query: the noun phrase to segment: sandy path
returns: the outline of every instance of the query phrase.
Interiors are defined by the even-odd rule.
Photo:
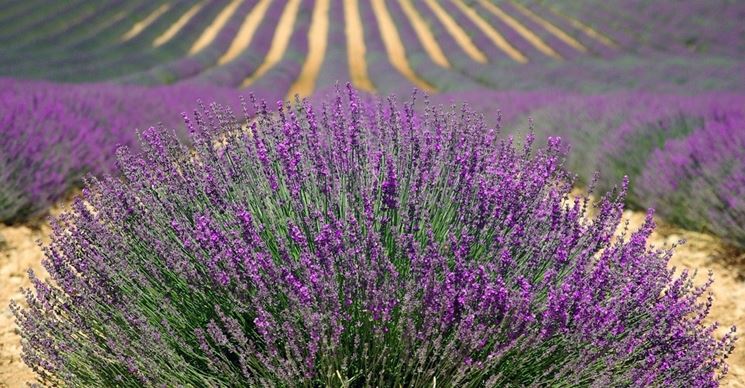
[[[470,58],[479,63],[487,63],[488,61],[486,56],[473,42],[470,37],[436,0],[425,0],[425,2],[440,22],[456,42]]]
[[[345,20],[345,32],[347,44],[347,52],[350,77],[353,85],[362,90],[369,92],[375,92],[375,88],[370,79],[368,74],[365,54],[366,50],[363,27],[362,21],[360,15],[358,0],[348,0],[344,2]]]
[[[263,62],[254,73],[245,79],[240,87],[244,88],[249,86],[256,80],[262,76],[282,59],[288,46],[293,32],[301,1],[299,0],[289,0],[283,11],[277,24],[270,48]]]
[[[386,49],[389,61],[395,68],[418,88],[432,94],[437,90],[428,82],[417,75],[411,67],[406,55],[406,51],[392,17],[388,11],[386,4],[383,0],[372,0],[372,6],[381,34],[382,39]]]
[[[153,47],[158,47],[168,42],[169,41],[180,32],[180,31],[199,11],[207,3],[203,1],[203,2],[198,3],[193,6],[165,31],[153,41]]]
[[[236,58],[249,47],[255,33],[262,21],[271,3],[271,0],[260,0],[249,13],[246,17],[228,49],[218,60],[218,66],[229,62]]]
[[[35,230],[25,226],[10,227],[0,226],[0,234],[7,242],[0,250],[0,324],[0,387],[19,387],[33,379],[33,374],[22,362],[19,356],[21,349],[13,318],[7,306],[11,299],[20,300],[22,295],[18,289],[29,285],[26,275],[27,268],[32,268],[43,276],[44,272],[40,264],[42,253],[35,241],[40,239],[45,242],[49,241],[49,227],[45,225]],[[703,280],[708,270],[714,271],[715,281],[712,290],[715,298],[711,318],[720,322],[723,326],[718,333],[723,334],[732,323],[745,328],[745,281],[738,279],[738,270],[741,276],[745,271],[743,264],[724,264],[728,261],[732,262],[732,254],[715,238],[710,236],[661,225],[656,233],[652,235],[650,243],[660,246],[673,244],[682,238],[688,241],[677,249],[670,265],[679,268],[699,269],[699,280]],[[734,353],[729,359],[730,373],[723,382],[723,387],[745,387],[745,343],[739,341]],[[644,221],[644,213],[627,211],[625,215],[630,221],[631,230],[638,228]]]
[[[537,35],[528,28],[512,17],[490,1],[485,0],[481,0],[480,4],[503,22],[514,30],[538,50],[548,56],[559,60],[563,59],[560,55]]]
[[[39,229],[32,229],[26,226],[8,227],[0,226],[0,235],[5,241],[5,245],[0,248],[0,387],[22,387],[28,381],[33,381],[34,373],[20,360],[21,347],[13,315],[10,311],[8,306],[11,299],[19,301],[23,299],[19,288],[29,286],[26,269],[31,268],[42,278],[46,273],[41,265],[42,253],[41,249],[36,243],[37,239],[47,242],[50,231],[49,226],[43,226]]]

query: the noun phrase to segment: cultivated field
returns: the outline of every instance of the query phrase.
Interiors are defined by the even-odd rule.
[[[745,3],[725,0],[646,1],[442,0],[0,0],[0,387],[35,383],[89,386],[530,386],[745,386],[745,349],[733,328],[745,323]]]

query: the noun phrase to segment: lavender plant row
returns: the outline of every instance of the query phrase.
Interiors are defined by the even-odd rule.
[[[661,149],[655,150],[648,161],[635,189],[637,196],[644,198],[649,205],[657,207],[665,218],[692,229],[709,231],[721,236],[739,248],[745,249],[745,147],[745,118],[741,112],[708,116],[702,127],[698,128],[686,138],[668,141]]]
[[[153,52],[152,41],[167,27],[167,23],[177,16],[179,9],[166,13],[163,18],[133,39],[125,42],[121,40],[122,35],[144,16],[158,8],[158,2],[149,2],[134,10],[117,23],[105,28],[103,32],[77,43],[74,34],[60,34],[65,38],[51,47],[46,47],[42,44],[33,44],[8,53],[2,70],[3,74],[28,78],[44,78],[65,81],[93,81],[111,79],[123,74],[154,66],[154,63],[171,60],[183,54],[183,47],[174,51],[172,46],[165,47],[157,52]],[[91,22],[82,25],[106,25],[106,19],[99,17]],[[77,46],[72,50],[68,45]]]
[[[554,385],[643,386],[662,385],[715,386],[727,369],[725,358],[733,347],[734,333],[716,340],[713,326],[704,325],[712,300],[701,300],[710,283],[696,288],[687,272],[675,276],[665,268],[671,252],[647,249],[645,241],[654,228],[651,213],[642,229],[612,240],[620,221],[627,184],[602,198],[590,218],[588,199],[569,197],[573,182],[563,167],[562,141],[551,137],[545,147],[534,147],[532,135],[518,145],[467,109],[441,111],[425,104],[423,114],[415,114],[413,100],[403,104],[390,100],[361,101],[351,89],[321,106],[279,104],[274,113],[260,103],[245,109],[259,114],[238,122],[230,111],[213,104],[187,119],[193,152],[166,131],[152,128],[143,133],[142,155],[121,148],[117,157],[125,178],[94,179],[70,211],[56,220],[45,263],[52,280],[43,282],[31,274],[35,290],[26,292],[28,307],[12,306],[23,335],[23,358],[45,382],[68,385],[321,386],[495,386]]]
[[[256,1],[246,1],[241,4],[230,17],[223,28],[219,32],[212,43],[193,55],[187,55],[170,62],[163,62],[152,68],[123,77],[123,82],[134,82],[144,84],[170,83],[191,78],[217,65],[220,57],[228,50],[242,23]]]
[[[456,91],[469,90],[474,92],[484,88],[482,85],[470,78],[459,69],[452,69],[444,68],[440,65],[436,64],[426,52],[413,27],[406,17],[399,2],[391,2],[388,6],[392,17],[402,41],[406,49],[407,58],[414,72],[420,76],[438,90]]]
[[[589,1],[554,3],[540,0],[530,2],[542,4],[540,8],[562,7],[562,11],[589,24],[600,27],[602,31],[629,49],[635,49],[647,47],[655,50],[668,52],[677,55],[688,55],[698,53],[710,53],[737,56],[742,54],[744,49],[742,38],[745,29],[738,19],[745,15],[745,8],[742,3],[723,0],[708,1],[690,0],[672,3],[634,0],[621,6],[615,3]],[[637,48],[634,41],[642,44]]]
[[[715,233],[740,248],[745,248],[743,204],[738,200],[745,184],[742,180],[742,157],[743,117],[745,113],[745,96],[739,94],[717,93],[692,96],[642,93],[626,93],[594,96],[564,96],[564,103],[544,105],[543,109],[536,103],[523,110],[532,109],[538,130],[545,135],[560,135],[568,137],[575,152],[569,158],[569,165],[588,182],[596,171],[600,173],[599,189],[609,189],[626,174],[632,177],[633,189],[627,199],[628,203],[638,208],[653,207],[669,222],[694,230]],[[514,107],[518,97],[510,101]]]
[[[191,82],[198,82],[215,85],[237,87],[249,76],[255,72],[261,65],[271,46],[275,29],[281,13],[286,5],[282,2],[278,2],[270,5],[262,21],[256,31],[252,39],[251,50],[248,50],[233,60],[221,66],[212,66],[197,74],[193,77],[180,78]],[[228,42],[228,39],[222,39]]]
[[[102,84],[94,85],[69,85],[0,79],[0,126],[3,132],[0,138],[0,222],[10,223],[27,220],[41,214],[53,203],[58,200],[73,187],[81,183],[81,178],[87,173],[100,174],[114,171],[114,151],[118,145],[136,145],[135,126],[160,120],[171,125],[180,122],[180,117],[170,111],[188,108],[199,95],[208,94],[223,101],[226,96],[237,93],[233,91],[205,87],[199,88],[184,86],[175,87],[145,88]]]

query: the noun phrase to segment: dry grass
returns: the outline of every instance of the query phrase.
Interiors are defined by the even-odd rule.
[[[280,62],[286,51],[295,27],[295,23],[298,13],[300,5],[300,0],[288,0],[284,10],[277,24],[270,48],[263,62],[254,73],[244,80],[241,87],[244,88],[249,86],[273,67]]]
[[[222,55],[218,61],[218,66],[232,61],[245,51],[249,46],[255,33],[263,19],[271,3],[271,0],[260,0],[248,14],[226,52]]]
[[[302,97],[308,96],[314,91],[317,78],[324,60],[327,46],[327,40],[329,28],[329,18],[330,0],[317,0],[313,11],[311,25],[308,34],[308,53],[301,71],[300,75],[290,88],[287,94],[287,99],[292,99],[296,94]]]
[[[241,0],[234,0],[226,6],[216,17],[213,21],[202,33],[189,50],[189,55],[194,55],[212,43],[217,36],[219,32],[225,25],[241,3]]]
[[[435,88],[425,80],[419,77],[411,67],[408,61],[405,48],[398,33],[397,29],[384,1],[382,0],[372,0],[372,7],[377,21],[390,63],[403,75],[418,88],[428,93],[435,93]]]

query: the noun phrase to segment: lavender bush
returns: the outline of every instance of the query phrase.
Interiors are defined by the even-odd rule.
[[[256,103],[257,116],[243,122],[215,104],[186,120],[195,149],[186,149],[170,132],[152,128],[142,132],[144,154],[136,155],[124,148],[117,154],[124,178],[93,179],[71,210],[56,220],[44,263],[53,281],[45,282],[30,274],[36,290],[25,292],[29,307],[12,306],[23,335],[23,357],[45,383],[90,386],[190,385],[199,386],[456,386],[579,385],[616,386],[666,385],[715,386],[728,369],[724,360],[733,347],[734,333],[716,340],[713,326],[703,325],[712,300],[700,300],[711,283],[696,288],[687,272],[675,276],[665,267],[672,252],[648,249],[645,241],[654,228],[651,213],[641,230],[617,239],[611,238],[619,225],[626,186],[601,198],[591,218],[587,199],[569,197],[573,182],[563,167],[560,139],[551,138],[545,148],[534,148],[532,134],[519,146],[466,109],[443,111],[427,106],[421,116],[414,113],[413,102],[401,105],[394,100],[360,101],[351,89],[318,109],[306,102],[290,106],[279,103],[275,113]]]
[[[745,248],[745,169],[745,118],[741,113],[709,117],[703,127],[697,129],[688,137],[667,142],[663,149],[656,150],[651,156],[635,190],[638,196],[646,199],[649,204],[655,206],[665,218],[694,230],[707,230],[721,236],[740,248]]]

